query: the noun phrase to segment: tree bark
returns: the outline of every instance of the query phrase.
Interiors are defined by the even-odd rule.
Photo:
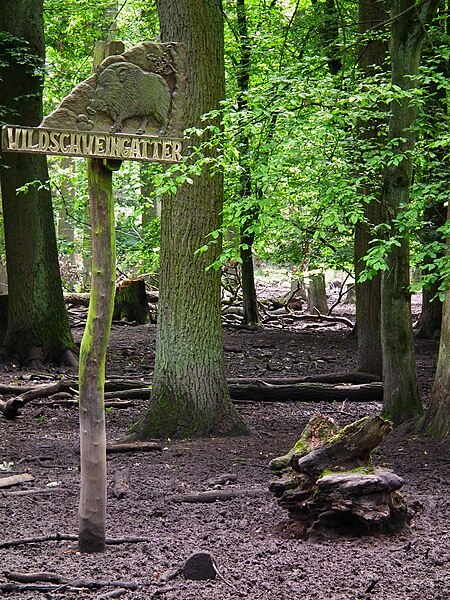
[[[381,208],[379,200],[380,190],[375,184],[367,182],[360,190],[364,212],[364,221],[356,224],[354,250],[355,257],[356,305],[356,316],[358,347],[358,370],[382,375],[381,325],[380,321],[381,299],[381,275],[377,274],[370,280],[359,283],[358,280],[365,267],[363,260],[370,248],[373,227],[381,223]],[[381,34],[380,30],[387,17],[387,9],[385,0],[375,0],[369,3],[362,0],[359,3],[359,32],[365,42],[358,47],[358,66],[366,76],[373,75],[376,68],[385,69],[387,50],[385,42],[380,38]],[[358,138],[378,147],[383,140],[380,136],[381,121],[373,118],[366,120],[360,118],[358,122]],[[373,198],[367,203],[366,198]]]
[[[430,435],[439,439],[450,439],[450,371],[449,367],[450,361],[450,289],[448,289],[446,295],[443,308],[441,334],[437,366],[434,382],[430,398],[428,409],[425,416],[423,427]],[[447,240],[447,247],[450,253],[450,237]],[[448,208],[447,218],[450,219],[450,204]]]
[[[253,261],[253,251],[254,235],[251,230],[258,218],[258,206],[250,206],[243,214],[243,219],[240,229],[240,251],[242,278],[243,308],[243,324],[255,328],[259,323],[259,318]],[[248,101],[247,96],[249,87],[251,60],[251,49],[247,25],[247,16],[245,0],[237,0],[236,9],[239,52],[237,74],[238,96],[238,111],[244,114],[248,109]],[[252,177],[249,159],[250,144],[249,137],[244,129],[236,142],[239,149],[239,160],[241,168],[240,186],[241,197],[244,203],[249,203],[252,195]]]
[[[41,155],[2,153],[1,158],[1,182],[9,292],[7,329],[3,342],[3,350],[6,355],[18,355],[25,364],[31,361],[31,366],[40,366],[42,359],[57,363],[66,350],[75,350],[63,299],[46,157]],[[42,76],[35,73],[43,66],[44,51],[43,14],[43,0],[5,0],[0,11],[0,30],[16,37],[3,36],[0,46],[2,61],[0,69],[0,103],[5,109],[4,120],[14,124],[29,126],[38,126],[42,118]],[[18,191],[25,186],[28,191]]]
[[[389,125],[389,141],[392,145],[394,155],[387,167],[383,179],[382,208],[385,222],[390,228],[388,241],[394,241],[386,258],[388,269],[382,273],[381,314],[381,333],[383,356],[384,402],[383,411],[396,425],[422,414],[423,410],[419,394],[414,352],[409,284],[409,246],[407,238],[397,230],[395,220],[402,206],[408,204],[412,172],[412,155],[415,144],[413,125],[417,115],[416,103],[404,96],[391,103],[391,115]],[[412,0],[394,0],[392,6],[392,23],[390,47],[392,75],[392,84],[404,92],[417,88],[417,78],[421,57],[421,52],[425,31],[424,24],[429,22],[437,7],[439,0],[426,0],[418,10]]]
[[[112,171],[99,159],[89,159],[87,163],[91,231],[91,294],[86,325],[80,348],[79,383],[80,447],[80,469],[79,533],[78,546],[80,551],[86,553],[103,552],[105,548],[106,532],[106,437],[104,399],[105,364],[114,304],[116,258],[114,212],[114,198],[112,184]],[[105,55],[105,42],[96,43],[94,58],[94,66],[98,65]],[[123,51],[123,44],[117,43],[115,49],[117,54]]]
[[[220,271],[209,268],[220,252],[220,246],[211,246],[204,254],[196,251],[205,244],[207,235],[219,227],[223,192],[223,180],[219,173],[212,174],[206,166],[201,175],[197,176],[192,185],[184,185],[176,195],[166,197],[163,202],[161,220],[160,292],[158,306],[158,320],[154,383],[152,397],[142,417],[131,429],[131,438],[144,439],[159,437],[186,437],[243,433],[246,427],[231,402],[226,385],[221,328]],[[168,3],[161,0],[157,3],[161,26],[162,41],[176,40],[185,44],[187,63],[187,98],[185,110],[186,125],[204,128],[204,123],[200,119],[201,115],[217,108],[224,94],[223,24],[220,3],[215,0],[174,0]]]

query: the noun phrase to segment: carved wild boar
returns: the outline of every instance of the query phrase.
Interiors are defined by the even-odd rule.
[[[98,112],[104,112],[114,121],[110,129],[111,133],[122,132],[124,121],[131,118],[142,118],[142,122],[137,132],[139,134],[144,133],[149,120],[155,120],[160,127],[158,134],[163,136],[168,124],[171,105],[171,94],[166,80],[158,74],[146,72],[137,65],[126,62],[120,62],[109,65],[98,76],[97,84],[91,100],[86,110],[91,116]]]

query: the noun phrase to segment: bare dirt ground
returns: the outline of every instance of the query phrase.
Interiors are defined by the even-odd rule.
[[[385,465],[405,479],[404,493],[415,514],[409,529],[391,537],[372,537],[302,541],[282,538],[279,526],[287,517],[271,495],[239,498],[208,504],[176,504],[169,499],[173,494],[208,490],[210,480],[232,472],[238,479],[225,486],[229,489],[267,488],[272,478],[267,466],[270,459],[288,451],[311,415],[320,410],[344,424],[362,416],[378,414],[382,405],[375,403],[252,403],[239,406],[252,431],[246,438],[164,442],[162,452],[111,455],[107,462],[111,482],[115,471],[130,468],[129,493],[122,499],[113,498],[109,489],[107,537],[142,536],[145,542],[108,546],[104,554],[79,555],[74,541],[53,541],[0,548],[0,582],[7,582],[4,571],[54,572],[70,580],[123,580],[136,583],[138,588],[120,597],[127,599],[234,600],[241,597],[256,600],[316,599],[321,600],[444,600],[450,598],[450,448],[421,437],[394,432],[375,453],[375,464]],[[59,533],[76,535],[79,486],[78,423],[76,408],[54,407],[45,401],[28,404],[16,421],[0,420],[0,465],[13,473],[31,473],[36,481],[6,491],[19,491],[31,487],[48,489],[46,494],[18,495],[0,494],[0,541]],[[290,376],[351,370],[355,368],[356,343],[344,325],[312,327],[304,323],[286,330],[269,329],[255,333],[225,328],[225,355],[229,376]],[[113,327],[107,371],[111,375],[150,380],[153,366],[155,325]],[[180,576],[162,585],[160,575],[182,562],[197,549],[211,552],[223,577],[208,581],[190,581]],[[431,386],[438,342],[421,340],[417,346],[419,378],[424,400]],[[107,412],[107,435],[110,442],[122,436],[144,405],[137,400],[133,407]],[[7,592],[4,597],[25,599],[99,598],[111,589],[69,592],[62,587],[58,592]],[[33,373],[4,371],[2,380],[27,382]],[[75,331],[78,341],[82,331]]]

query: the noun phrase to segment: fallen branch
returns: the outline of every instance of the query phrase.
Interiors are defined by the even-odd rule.
[[[163,450],[161,444],[157,442],[126,442],[128,443],[107,444],[106,450],[107,454],[119,453],[136,452],[159,451]]]
[[[340,401],[347,400],[364,402],[383,401],[383,385],[379,381],[367,384],[352,385],[348,384],[336,385],[320,383],[302,383],[284,386],[280,385],[273,385],[263,382],[252,385],[229,385],[230,396],[234,402],[272,402],[295,401],[311,402],[328,401]]]
[[[9,540],[9,541],[0,542],[0,549],[20,546],[22,545],[40,543],[51,541],[78,541],[78,535],[72,534],[57,533],[55,534],[51,534],[26,538]],[[116,545],[138,543],[150,541],[148,537],[126,537],[122,538],[106,538],[106,545]]]
[[[188,493],[176,495],[169,497],[170,501],[181,503],[181,502],[192,503],[212,503],[216,501],[227,501],[235,498],[248,497],[256,497],[268,495],[270,492],[264,488],[256,488],[252,489],[222,490],[215,490],[193,493]]]
[[[20,474],[1,478],[0,479],[0,488],[5,488],[10,487],[24,483],[34,481],[35,478],[29,473]]]
[[[68,392],[73,391],[73,381],[67,380],[59,380],[59,381],[46,385],[42,385],[36,386],[17,396],[6,401],[0,401],[0,410],[7,419],[14,419],[19,414],[19,410],[25,405],[31,401],[38,398],[47,397],[60,392]]]

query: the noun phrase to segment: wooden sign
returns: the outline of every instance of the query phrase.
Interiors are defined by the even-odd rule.
[[[183,46],[175,43],[158,44],[151,42],[145,42],[124,53],[107,57],[96,69],[96,73],[81,83],[64,99],[56,110],[44,118],[40,126],[35,128],[7,125],[2,128],[2,150],[6,152],[21,152],[125,160],[136,160],[172,163],[182,161],[182,144],[183,110],[185,93],[184,56]]]

